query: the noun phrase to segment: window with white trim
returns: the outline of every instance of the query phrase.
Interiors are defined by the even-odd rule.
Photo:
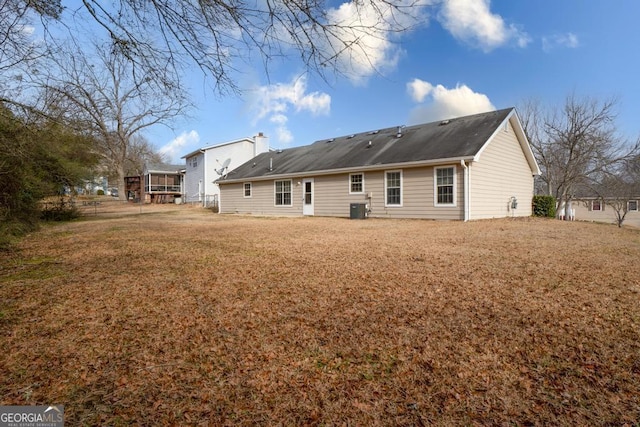
[[[252,195],[252,183],[248,182],[250,183],[244,183],[243,186],[243,194],[245,198],[250,198]]]
[[[454,165],[449,167],[442,167],[434,168],[434,204],[437,206],[456,206],[456,168]]]
[[[386,171],[385,174],[385,206],[402,206],[402,171]]]
[[[292,206],[292,192],[291,194],[292,180],[283,180],[274,182],[275,196],[275,206]]]
[[[638,201],[636,200],[630,200],[629,202],[628,200],[628,205],[627,210],[630,211],[638,211]]]
[[[596,199],[591,201],[591,210],[594,211],[601,211],[602,209],[602,205],[601,200]]]
[[[360,173],[354,173],[350,175],[350,179],[349,194],[360,194],[364,192],[364,174]]]

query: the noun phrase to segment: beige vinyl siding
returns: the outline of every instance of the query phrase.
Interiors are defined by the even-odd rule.
[[[470,164],[470,219],[478,219],[511,216],[528,216],[532,214],[531,203],[533,195],[533,174],[510,123],[506,130],[500,128],[481,154],[478,161]],[[512,196],[517,197],[518,205],[516,210],[509,210],[509,203]]]
[[[314,214],[320,216],[329,216],[350,217],[350,203],[369,203],[370,217],[403,218],[419,218],[456,220],[463,219],[463,178],[460,167],[456,167],[456,207],[434,207],[434,173],[432,167],[400,169],[402,173],[402,206],[385,207],[385,191],[384,180],[386,171],[376,171],[364,172],[364,194],[349,194],[349,173],[315,177]]]
[[[292,206],[275,206],[275,196],[274,181],[245,181],[252,184],[252,197],[244,197],[244,183],[224,184],[220,185],[220,213],[231,213],[248,214],[272,216],[297,216],[302,215],[302,186],[297,184],[302,178],[291,178],[292,186]]]
[[[590,210],[591,202],[590,198],[583,200],[572,200],[572,207],[574,211],[576,221],[589,221],[613,224],[617,224],[615,211],[611,206],[601,203],[604,210],[598,211]],[[622,226],[631,226],[640,228],[640,211],[628,211]]]
[[[616,223],[614,209],[601,202],[601,210],[599,211],[590,210],[592,200],[588,199],[586,200],[573,200],[571,204],[571,208],[574,209],[574,216],[575,220],[580,220],[609,223]]]
[[[366,198],[370,183],[366,173],[364,173],[364,194],[349,194],[349,188],[350,182],[348,173],[342,174],[314,177],[314,215],[319,216],[327,216],[350,217],[350,203],[368,203]]]

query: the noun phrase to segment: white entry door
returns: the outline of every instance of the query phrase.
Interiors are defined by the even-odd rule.
[[[314,186],[314,178],[303,179],[303,215],[307,215],[311,216],[314,215],[314,198],[313,194]]]

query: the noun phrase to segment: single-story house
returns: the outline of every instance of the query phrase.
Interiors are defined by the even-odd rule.
[[[413,126],[402,126],[375,130],[317,141],[310,145],[264,153],[239,166],[217,181],[220,188],[220,213],[290,216],[313,215],[355,218],[370,217],[415,218],[461,220],[531,215],[534,178],[540,171],[515,110],[511,108],[496,111]]]
[[[562,219],[584,221],[599,222],[613,224],[617,224],[617,217],[618,213],[624,214],[625,209],[626,213],[623,224],[636,227],[640,227],[640,195],[636,197],[616,199],[617,198],[602,198],[598,196],[592,196],[583,195],[576,196],[571,200],[569,209],[560,208],[559,214]]]
[[[268,137],[261,133],[257,135],[217,144],[206,146],[189,153],[182,157],[186,162],[185,187],[185,202],[190,203],[196,203],[211,207],[216,207],[219,196],[219,189],[215,181],[235,168],[259,154],[269,151]]]

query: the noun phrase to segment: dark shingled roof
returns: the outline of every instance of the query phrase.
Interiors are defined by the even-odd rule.
[[[483,146],[514,109],[510,108],[502,110],[400,128],[400,136],[398,127],[388,128],[317,141],[310,145],[263,153],[236,168],[227,175],[226,181],[243,180],[300,173],[380,166],[409,162],[432,161],[440,159],[470,158],[477,154]],[[218,181],[223,183],[225,178]]]
[[[146,172],[165,173],[178,173],[182,171],[186,168],[186,165],[179,165],[160,163],[146,163]]]

